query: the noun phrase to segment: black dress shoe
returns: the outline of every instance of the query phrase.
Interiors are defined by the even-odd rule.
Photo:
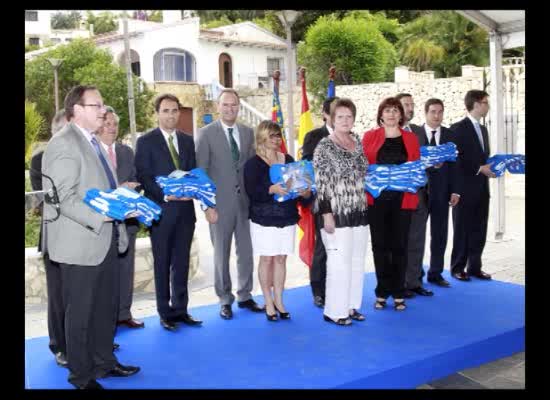
[[[59,366],[67,368],[68,366],[68,362],[66,356],[66,354],[62,352],[58,352],[56,353],[55,354],[55,358],[56,362]]]
[[[91,380],[86,383],[87,384],[81,385],[72,384],[78,389],[93,390],[99,390],[104,389],[102,385],[100,384],[95,380]]]
[[[290,319],[290,313],[288,312],[281,312],[274,304],[275,311],[278,312],[281,319]],[[267,309],[266,312],[267,314]]]
[[[428,278],[427,281],[441,287],[447,287],[447,288],[451,286],[449,282],[443,278],[441,277],[437,277],[439,278]]]
[[[328,322],[333,323],[337,325],[344,326],[348,326],[352,324],[351,318],[350,317],[346,318],[341,318],[337,320],[336,321],[329,317],[325,315],[323,315],[324,320]]]
[[[133,318],[132,318],[125,320],[121,320],[117,322],[117,325],[123,325],[129,328],[143,328],[144,326],[144,322],[141,321]]]
[[[119,363],[117,363],[112,369],[108,371],[102,376],[103,378],[110,377],[128,377],[133,375],[140,371],[140,367],[134,366],[125,366]]]
[[[265,306],[261,306],[256,303],[253,299],[251,299],[242,302],[238,302],[238,307],[241,308],[246,308],[254,312],[264,312],[265,310]]]
[[[277,313],[276,312],[273,314],[269,314],[266,309],[266,311],[265,312],[267,320],[273,322],[278,321]]]
[[[406,289],[403,295],[403,297],[408,299],[413,298],[416,296],[415,292],[411,290],[407,289]]]
[[[231,305],[226,304],[221,306],[220,315],[222,318],[228,320],[233,318],[233,314],[232,312]]]
[[[161,318],[160,321],[161,326],[165,329],[172,331],[176,331],[177,330],[177,326],[175,322]]]
[[[176,321],[184,323],[187,325],[193,326],[200,325],[204,322],[203,321],[194,319],[190,314],[184,314],[186,315],[178,316],[176,320]]]
[[[486,273],[482,271],[477,272],[479,273],[472,274],[469,276],[473,276],[479,279],[486,280],[490,280],[492,279],[491,275]]]
[[[411,291],[421,296],[432,296],[434,295],[433,291],[428,290],[421,286],[416,288],[410,289]]]
[[[357,321],[363,321],[366,319],[364,315],[360,313],[355,309],[353,309],[351,315],[350,313],[350,318]]]
[[[323,297],[319,296],[314,296],[314,300],[313,301],[315,306],[322,308],[324,307],[325,301]]]
[[[113,343],[113,351],[115,351],[119,349],[120,347],[121,346],[117,343]]]
[[[458,279],[456,280],[466,281],[470,281],[470,278],[468,274],[464,272],[459,272],[455,273],[452,273],[453,278]]]

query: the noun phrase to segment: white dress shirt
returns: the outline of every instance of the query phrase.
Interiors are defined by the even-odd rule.
[[[435,129],[434,129],[430,127],[426,124],[424,124],[425,131],[428,145],[430,143],[432,135],[432,131],[436,130],[435,137],[436,145],[438,145],[439,147],[440,141],[441,132],[441,128],[440,126]]]
[[[237,146],[240,151],[240,141],[238,128],[236,123],[231,127],[225,124],[220,120],[222,126],[227,140],[231,148],[231,142],[230,140],[228,128],[233,128],[232,134],[234,139],[237,144]]]
[[[161,131],[167,144],[168,148],[170,148],[169,143],[169,137],[172,136],[173,136],[173,144],[175,148],[177,154],[179,154],[178,139],[177,140],[176,130],[175,130],[171,133],[169,133],[165,131],[161,128],[159,128]]]

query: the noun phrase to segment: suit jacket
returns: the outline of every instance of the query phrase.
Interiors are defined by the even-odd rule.
[[[366,156],[369,164],[376,164],[378,152],[384,143],[385,139],[385,131],[383,127],[379,127],[365,132],[362,141],[365,156]],[[420,151],[418,139],[414,133],[400,129],[407,154],[407,161],[415,161],[420,159]],[[401,207],[403,209],[409,209],[416,210],[419,200],[417,193],[404,192]],[[374,205],[374,199],[370,193],[366,191],[368,205]]]
[[[320,140],[326,137],[330,134],[325,124],[323,127],[312,130],[306,134],[303,145],[302,150],[302,159],[312,161],[314,151]]]
[[[425,188],[419,189],[419,195],[425,190],[432,199],[436,199],[442,202],[448,202],[452,193],[460,194],[458,184],[456,162],[446,162],[439,168],[430,167],[426,170],[428,182]],[[426,135],[425,125],[419,126],[414,125],[412,129],[418,139],[420,147],[429,145],[429,141]],[[455,136],[452,130],[442,126],[440,128],[440,136],[439,145],[451,142],[455,143]]]
[[[482,149],[481,145],[474,127],[470,119],[466,117],[455,124],[451,125],[450,129],[455,132],[454,141],[458,149],[457,177],[459,178],[459,188],[461,196],[461,202],[477,202],[481,196],[489,196],[489,187],[488,178],[484,175],[478,172],[480,167],[486,164],[490,153],[488,130],[483,126],[481,126],[482,136],[485,149]]]
[[[136,170],[134,162],[134,153],[131,147],[121,143],[116,143],[115,150],[117,165],[116,174],[117,172],[117,178],[119,183],[130,182],[137,182],[136,174]],[[126,219],[125,222],[128,233],[137,233],[139,230],[139,222],[136,218]],[[135,190],[139,192],[141,190],[139,186]]]
[[[190,222],[194,223],[196,221],[193,201],[176,201],[164,202],[164,194],[162,190],[155,180],[156,176],[167,176],[176,169],[169,150],[168,145],[160,129],[156,128],[139,137],[136,144],[135,164],[137,176],[137,180],[143,187],[144,191],[144,195],[161,206],[163,210],[168,208],[180,215],[186,215]],[[194,144],[193,139],[188,135],[177,130],[178,156],[181,171],[187,171],[196,168],[196,162]]]
[[[94,148],[73,123],[69,123],[50,140],[44,153],[42,164],[42,172],[51,177],[57,189],[60,203],[60,215],[58,219],[43,225],[43,249],[48,251],[52,260],[60,263],[93,266],[99,265],[105,258],[109,249],[113,233],[112,222],[104,222],[105,217],[95,211],[84,203],[83,199],[89,189],[109,190],[110,186],[106,173]],[[128,239],[125,226],[121,223],[118,227],[119,233],[118,250],[122,253],[127,249]],[[57,215],[53,205],[44,203],[44,219],[53,219]],[[42,183],[44,190],[48,190],[52,187],[49,179],[43,178]],[[104,157],[108,159],[107,153],[99,146]],[[116,182],[116,173],[112,172]]]
[[[235,202],[243,210],[248,210],[249,202],[244,183],[244,164],[255,155],[254,138],[254,133],[252,129],[245,125],[238,123],[240,156],[237,168],[234,167],[230,146],[220,121],[217,120],[200,129],[196,144],[197,158],[197,163],[199,167],[204,169],[210,178],[214,181],[217,190],[216,195],[217,202],[216,207],[219,212],[233,210]]]

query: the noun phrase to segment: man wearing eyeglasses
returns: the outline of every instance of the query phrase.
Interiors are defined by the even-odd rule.
[[[469,115],[449,128],[455,132],[454,138],[459,152],[457,162],[457,172],[461,187],[461,196],[460,201],[452,210],[454,234],[451,258],[451,273],[454,278],[463,281],[470,281],[471,276],[485,280],[490,280],[492,276],[482,270],[481,256],[485,245],[486,239],[489,209],[489,186],[488,179],[496,177],[486,162],[490,153],[488,132],[485,126],[480,124],[480,120],[486,116],[489,110],[488,93],[481,90],[469,90],[465,96],[465,105]]]
[[[100,93],[94,86],[74,86],[65,98],[65,110],[67,119],[71,121],[50,141],[44,153],[42,169],[43,174],[48,175],[56,187],[59,204],[44,203],[44,219],[49,221],[44,228],[44,246],[53,261],[60,263],[65,319],[65,332],[70,383],[78,389],[102,389],[96,378],[131,376],[139,371],[139,367],[125,366],[119,363],[113,352],[113,343],[117,313],[119,274],[118,253],[126,251],[128,239],[124,225],[94,211],[83,202],[87,190],[94,188],[101,190],[115,189],[118,184],[115,173],[106,160],[107,155],[98,143],[95,133],[103,125],[106,110]],[[48,179],[43,179],[43,187],[46,192],[53,186]],[[57,208],[60,214],[56,219]]]

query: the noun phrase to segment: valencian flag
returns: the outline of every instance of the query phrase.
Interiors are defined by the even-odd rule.
[[[300,217],[298,222],[299,254],[300,259],[307,265],[310,267],[312,266],[313,255],[315,243],[315,234],[314,221],[310,206],[302,206],[300,202],[298,202],[298,210]],[[300,73],[302,89],[302,103],[298,138],[299,146],[301,147],[307,133],[313,129],[313,124],[308,102],[306,89],[305,68],[301,68]]]
[[[287,153],[286,142],[284,132],[284,124],[282,112],[279,97],[279,87],[280,71],[276,70],[273,77],[274,79],[273,95],[272,110],[272,115],[271,120],[279,125],[283,134],[281,145],[281,152],[285,154]]]
[[[329,81],[327,91],[327,98],[332,98],[336,96],[335,92],[335,88],[334,77],[336,69],[333,65],[329,70]]]

